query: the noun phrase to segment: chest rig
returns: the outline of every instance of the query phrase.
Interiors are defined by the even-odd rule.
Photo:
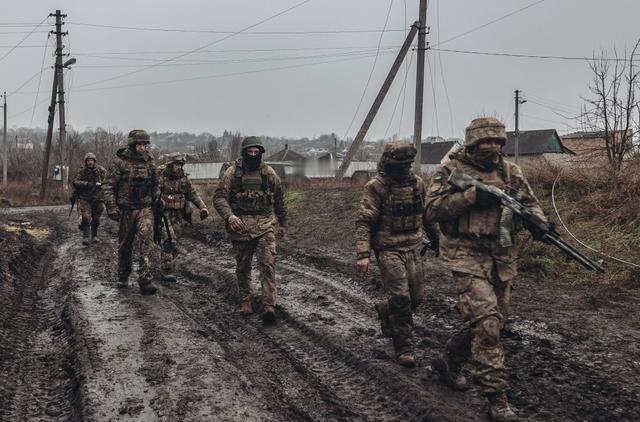
[[[169,177],[163,174],[161,189],[161,197],[164,203],[165,209],[174,210],[181,210],[185,208],[188,194],[188,187],[186,177]]]
[[[231,190],[231,206],[234,212],[240,215],[261,214],[268,214],[272,211],[274,194],[269,186],[267,174],[263,166],[254,171],[247,171],[242,168],[241,164],[236,163]]]
[[[133,202],[137,202],[151,196],[154,183],[154,172],[152,167],[148,162],[130,161],[125,161],[124,171],[121,179],[128,187],[128,199]]]
[[[382,220],[380,223],[382,231],[393,233],[400,233],[415,232],[419,231],[422,226],[422,219],[424,208],[423,200],[419,191],[417,178],[412,175],[411,182],[407,185],[401,185],[385,183],[385,188],[382,209]]]

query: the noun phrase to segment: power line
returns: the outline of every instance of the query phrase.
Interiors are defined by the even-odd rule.
[[[436,136],[440,136],[439,122],[439,118],[437,110],[437,101],[435,88],[435,84],[433,74],[431,67],[430,61],[428,56],[426,56],[427,65],[428,65],[431,82],[432,86],[433,108],[432,118],[435,122],[436,130]]]
[[[362,94],[351,121],[347,128],[343,137],[345,140],[356,118],[365,96],[377,63],[377,61],[379,56],[380,48],[385,29],[386,29],[393,4],[394,0],[390,0],[389,6],[385,20],[384,26],[379,38],[376,53],[369,76],[366,83]]]
[[[540,59],[562,60],[575,61],[584,61],[588,62],[594,60],[586,57],[559,55],[560,56],[552,55],[537,55],[513,53],[490,52],[467,50],[447,49],[435,48],[429,48],[435,51],[479,55],[491,56],[512,57],[517,58]],[[630,59],[618,58],[608,58],[596,58],[596,60],[601,60],[615,62],[628,62]],[[632,60],[635,62],[640,61],[640,59]]]
[[[382,139],[386,138],[387,135],[392,123],[400,100],[403,96],[403,92],[407,93],[406,92],[406,88],[408,76],[408,72],[405,72],[405,74],[402,86],[400,90],[394,106],[393,111]],[[409,67],[413,60],[414,54],[412,54],[409,59],[408,66]]]
[[[455,135],[454,126],[454,120],[451,102],[445,78],[445,73],[443,67],[442,57],[440,51],[438,51],[437,56],[437,61],[439,64],[441,80],[443,85],[449,113],[451,136]],[[437,27],[436,38],[437,36],[436,42],[439,43],[440,31],[440,0],[436,0],[436,29]]]
[[[35,99],[29,126],[32,127],[33,122],[35,114],[35,110],[38,103],[38,99],[40,91],[42,76],[46,55],[48,44],[45,47],[43,54],[41,66],[40,77],[38,81],[38,87],[37,87]],[[51,40],[50,35],[47,40]]]
[[[185,33],[200,33],[223,34],[236,34],[236,31],[207,30],[172,28],[148,27],[137,27],[121,26],[98,24],[67,21],[68,24],[81,26],[101,28],[140,31],[164,32]],[[294,31],[243,31],[241,35],[296,35],[319,34],[337,34],[354,33],[358,34],[363,33],[398,32],[403,32],[405,29],[386,29],[382,30],[372,29],[362,29],[360,30],[316,30]]]
[[[0,49],[9,49],[28,48],[42,48],[46,46],[44,45],[21,45],[16,47],[15,45],[0,45]]]
[[[48,16],[47,16],[29,32],[28,33],[22,40],[1,57],[0,58],[0,62],[6,58],[8,56],[17,48],[31,35],[40,27],[40,25],[47,20]]]
[[[546,0],[538,0],[526,6],[499,17],[479,26],[473,28],[469,30],[454,36],[443,41],[437,44],[436,47],[443,44],[465,36],[471,33],[484,28],[494,23],[498,22],[507,18],[530,8],[545,1]]]
[[[304,0],[277,13],[259,21],[240,30],[200,47],[167,59],[163,63],[170,62],[179,59],[188,55],[207,48],[224,41],[232,37],[276,18],[295,9],[313,0]],[[111,77],[79,86],[80,88],[102,83],[139,73],[143,71],[157,66],[157,64],[152,64],[147,67]]]
[[[30,35],[34,33],[48,33],[48,31],[37,31],[34,30],[30,31],[0,31],[0,35],[9,34],[28,34]]]

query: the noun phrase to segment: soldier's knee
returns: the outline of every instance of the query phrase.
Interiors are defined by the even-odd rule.
[[[389,298],[389,313],[397,313],[401,314],[410,312],[411,300],[408,296],[404,295],[394,295]]]
[[[476,330],[475,329],[478,343],[483,346],[488,347],[494,347],[499,344],[500,332],[501,325],[500,320],[494,316],[490,316],[483,319],[477,323]]]

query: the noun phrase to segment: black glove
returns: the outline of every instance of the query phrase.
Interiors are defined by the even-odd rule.
[[[534,225],[528,224],[525,220],[523,226],[530,232],[533,239],[537,241],[545,241],[545,235],[549,232],[555,230],[555,224],[549,221],[547,230],[542,229]]]
[[[205,208],[204,208],[200,210],[200,219],[201,221],[204,220],[208,217],[209,213],[207,209]]]
[[[476,196],[475,207],[478,209],[488,209],[498,207],[501,203],[500,199],[494,195],[486,191],[476,188]]]
[[[88,189],[92,189],[95,188],[96,184],[95,182],[87,182],[87,187]]]

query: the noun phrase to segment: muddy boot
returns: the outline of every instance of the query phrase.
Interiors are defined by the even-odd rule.
[[[441,380],[450,388],[457,391],[464,391],[469,389],[469,384],[467,380],[460,371],[460,368],[457,368],[450,364],[445,357],[437,357],[432,362],[432,367],[438,374]]]
[[[491,420],[495,422],[511,422],[520,420],[514,412],[509,405],[506,393],[502,392],[503,393],[491,393],[487,395],[489,401],[490,407],[490,411],[489,411]]]
[[[389,310],[388,301],[385,300],[374,305],[374,308],[377,312],[381,327],[382,334],[386,337],[393,338],[393,331],[390,325],[389,320]]]
[[[84,245],[88,245],[91,243],[90,236],[90,226],[86,225],[87,226],[82,226],[82,233],[83,237],[82,244]]]
[[[252,314],[253,312],[252,305],[250,300],[245,300],[247,301],[242,301],[240,307],[240,314],[244,316],[247,316]]]
[[[128,276],[119,276],[118,278],[118,282],[116,283],[116,287],[120,289],[127,289],[128,287]]]
[[[402,366],[409,368],[414,368],[416,365],[416,360],[415,356],[413,352],[405,352],[398,356],[398,363]]]
[[[157,288],[150,283],[146,284],[142,284],[139,286],[140,292],[143,295],[151,295],[156,294],[157,290]]]
[[[276,315],[273,306],[267,305],[265,307],[264,305],[264,310],[262,316],[262,320],[264,324],[269,325],[275,324],[276,320]]]
[[[99,243],[99,238],[97,237],[98,225],[91,224],[91,242],[94,243]]]
[[[177,283],[177,278],[172,274],[162,274],[161,279],[162,281],[172,283]]]

